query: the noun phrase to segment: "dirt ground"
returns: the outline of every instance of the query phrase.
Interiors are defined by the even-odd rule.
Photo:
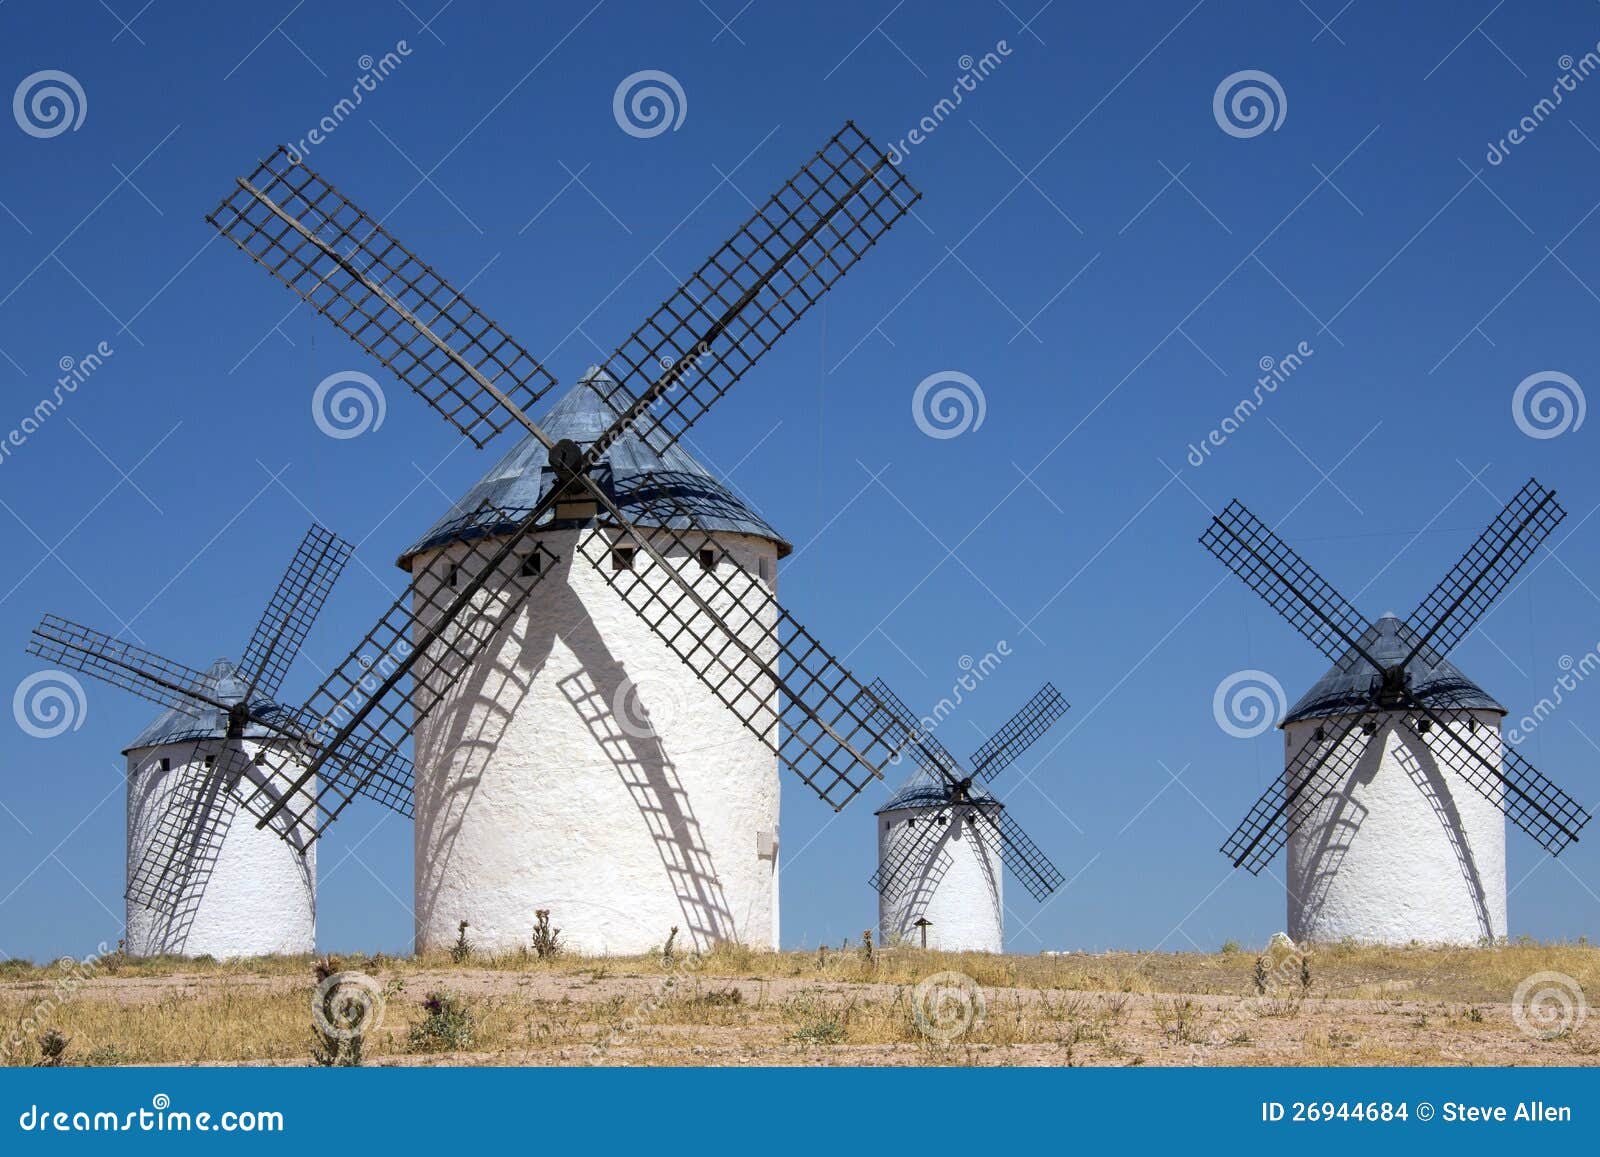
[[[760,953],[733,948],[697,956],[545,960],[526,953],[492,960],[352,956],[328,960],[274,958],[240,962],[104,960],[39,966],[16,962],[0,965],[0,1049],[11,1064],[297,1064],[356,1059],[337,1039],[318,1034],[311,1010],[320,975],[355,971],[381,1008],[378,1021],[363,1021],[359,1061],[371,1065],[1600,1065],[1600,1018],[1588,1015],[1586,993],[1600,992],[1600,950],[1581,944],[1462,949],[1318,947],[1303,958],[1235,950],[1212,954],[1110,953],[1036,957],[941,954],[911,950]]]

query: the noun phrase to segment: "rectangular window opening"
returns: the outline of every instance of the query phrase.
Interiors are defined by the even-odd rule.
[[[716,568],[717,556],[716,551],[711,548],[703,548],[698,551],[698,559],[701,569],[705,571],[712,571]]]
[[[536,549],[534,552],[526,556],[522,560],[519,572],[520,577],[528,578],[539,577],[542,564],[539,553]]]
[[[635,548],[627,546],[617,546],[612,549],[612,567],[614,571],[632,571],[634,568]]]

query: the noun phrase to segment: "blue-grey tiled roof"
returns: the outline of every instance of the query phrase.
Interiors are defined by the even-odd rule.
[[[643,525],[653,524],[644,516],[641,498],[658,488],[690,508],[705,529],[747,534],[775,542],[781,558],[793,549],[778,533],[700,465],[681,445],[674,445],[661,455],[633,434],[623,435],[601,460],[610,467],[610,492],[620,508]],[[453,542],[507,532],[539,502],[554,480],[547,468],[547,449],[530,435],[517,445],[399,558],[399,565],[408,571],[414,554]],[[593,368],[537,422],[554,440],[570,439],[582,446],[592,443],[613,421],[612,413],[588,382],[600,373]]]
[[[1352,651],[1329,671],[1290,709],[1282,724],[1358,712],[1370,703],[1369,688],[1375,672]],[[1409,665],[1413,693],[1426,705],[1438,710],[1480,709],[1504,713],[1506,709],[1446,659],[1433,666],[1418,658]],[[1384,615],[1358,642],[1380,664],[1388,665],[1402,661],[1416,643],[1411,633],[1395,615]]]
[[[156,718],[124,749],[124,753],[174,743],[223,738],[226,733],[227,718],[215,708],[203,708],[193,715],[172,707]],[[236,666],[229,659],[219,658],[208,669],[198,691],[225,703],[235,703],[241,700],[246,689],[244,680],[239,677]],[[251,705],[254,713],[268,719],[288,714],[285,709],[267,699],[258,699]],[[246,738],[264,738],[273,734],[251,722],[243,733]]]
[[[941,806],[947,803],[949,796],[947,783],[942,776],[918,766],[910,776],[885,803],[875,810],[875,815],[898,809]],[[969,790],[969,796],[972,802],[1005,806],[978,783],[974,781]]]

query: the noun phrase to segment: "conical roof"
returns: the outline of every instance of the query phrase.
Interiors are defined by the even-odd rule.
[[[708,530],[746,534],[772,541],[783,558],[793,547],[677,443],[660,454],[631,432],[618,439],[600,461],[610,467],[609,493],[622,511],[641,525],[661,525],[647,517],[646,504],[650,493],[665,493],[692,511],[698,522]],[[539,502],[553,484],[546,448],[530,434],[494,466],[397,561],[401,568],[409,570],[413,555],[451,543],[506,533]],[[589,382],[601,379],[601,371],[594,367],[537,422],[553,440],[570,439],[583,447],[594,442],[615,420],[612,412]]]
[[[1281,725],[1305,720],[1357,713],[1370,704],[1370,684],[1377,673],[1352,650],[1326,673],[1288,712]],[[1408,665],[1412,691],[1423,704],[1438,710],[1488,710],[1503,713],[1507,710],[1446,659],[1432,666],[1419,657]],[[1414,634],[1395,616],[1387,613],[1360,638],[1359,646],[1385,667],[1402,661],[1416,644]]]
[[[175,708],[168,709],[151,722],[125,749],[123,753],[173,743],[222,738],[226,735],[228,719],[216,708],[206,707],[191,714]],[[218,658],[206,671],[198,689],[203,694],[229,705],[242,701],[247,682],[239,675],[236,665],[226,658]],[[288,722],[290,712],[269,699],[258,697],[252,703],[252,712],[268,719],[281,716]],[[255,723],[249,723],[242,734],[249,738],[270,738],[276,734]]]
[[[888,801],[875,810],[875,814],[910,808],[932,808],[946,805],[949,801],[948,782],[938,773],[918,766]],[[1000,801],[975,781],[970,787],[967,802],[1003,807]]]

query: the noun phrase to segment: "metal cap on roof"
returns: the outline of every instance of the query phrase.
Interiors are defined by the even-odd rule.
[[[663,490],[690,509],[705,529],[745,534],[769,540],[777,546],[779,557],[789,554],[793,547],[676,443],[660,454],[630,431],[617,440],[600,461],[609,468],[609,483],[597,471],[597,478],[624,513],[648,526],[645,501],[652,490]],[[539,502],[553,482],[546,448],[530,435],[508,453],[409,549],[397,560],[400,567],[409,571],[414,555],[452,543],[506,533]],[[612,423],[615,417],[589,382],[601,379],[602,370],[594,366],[537,422],[553,440],[570,439],[583,447],[595,441]]]
[[[944,777],[919,766],[886,803],[877,808],[874,815],[897,810],[942,807],[949,804],[949,786]],[[969,789],[969,803],[991,805],[997,808],[1005,807],[1000,801],[975,781]]]
[[[1358,713],[1371,705],[1370,684],[1376,673],[1353,650],[1334,666],[1290,709],[1280,726],[1303,720]],[[1504,714],[1507,710],[1446,659],[1432,666],[1419,657],[1408,665],[1412,691],[1424,705],[1440,710],[1488,710]],[[1383,666],[1401,662],[1416,644],[1413,633],[1394,614],[1386,614],[1361,637],[1358,644]]]
[[[124,749],[123,753],[175,743],[224,738],[228,721],[225,715],[214,707],[198,708],[193,714],[172,707],[155,719]],[[226,658],[218,658],[207,670],[198,691],[223,703],[233,704],[241,701],[247,688],[234,663]],[[258,699],[252,702],[252,712],[269,719],[282,715],[288,721],[288,711],[270,700]],[[269,738],[276,734],[253,722],[246,725],[243,735],[248,738]]]

